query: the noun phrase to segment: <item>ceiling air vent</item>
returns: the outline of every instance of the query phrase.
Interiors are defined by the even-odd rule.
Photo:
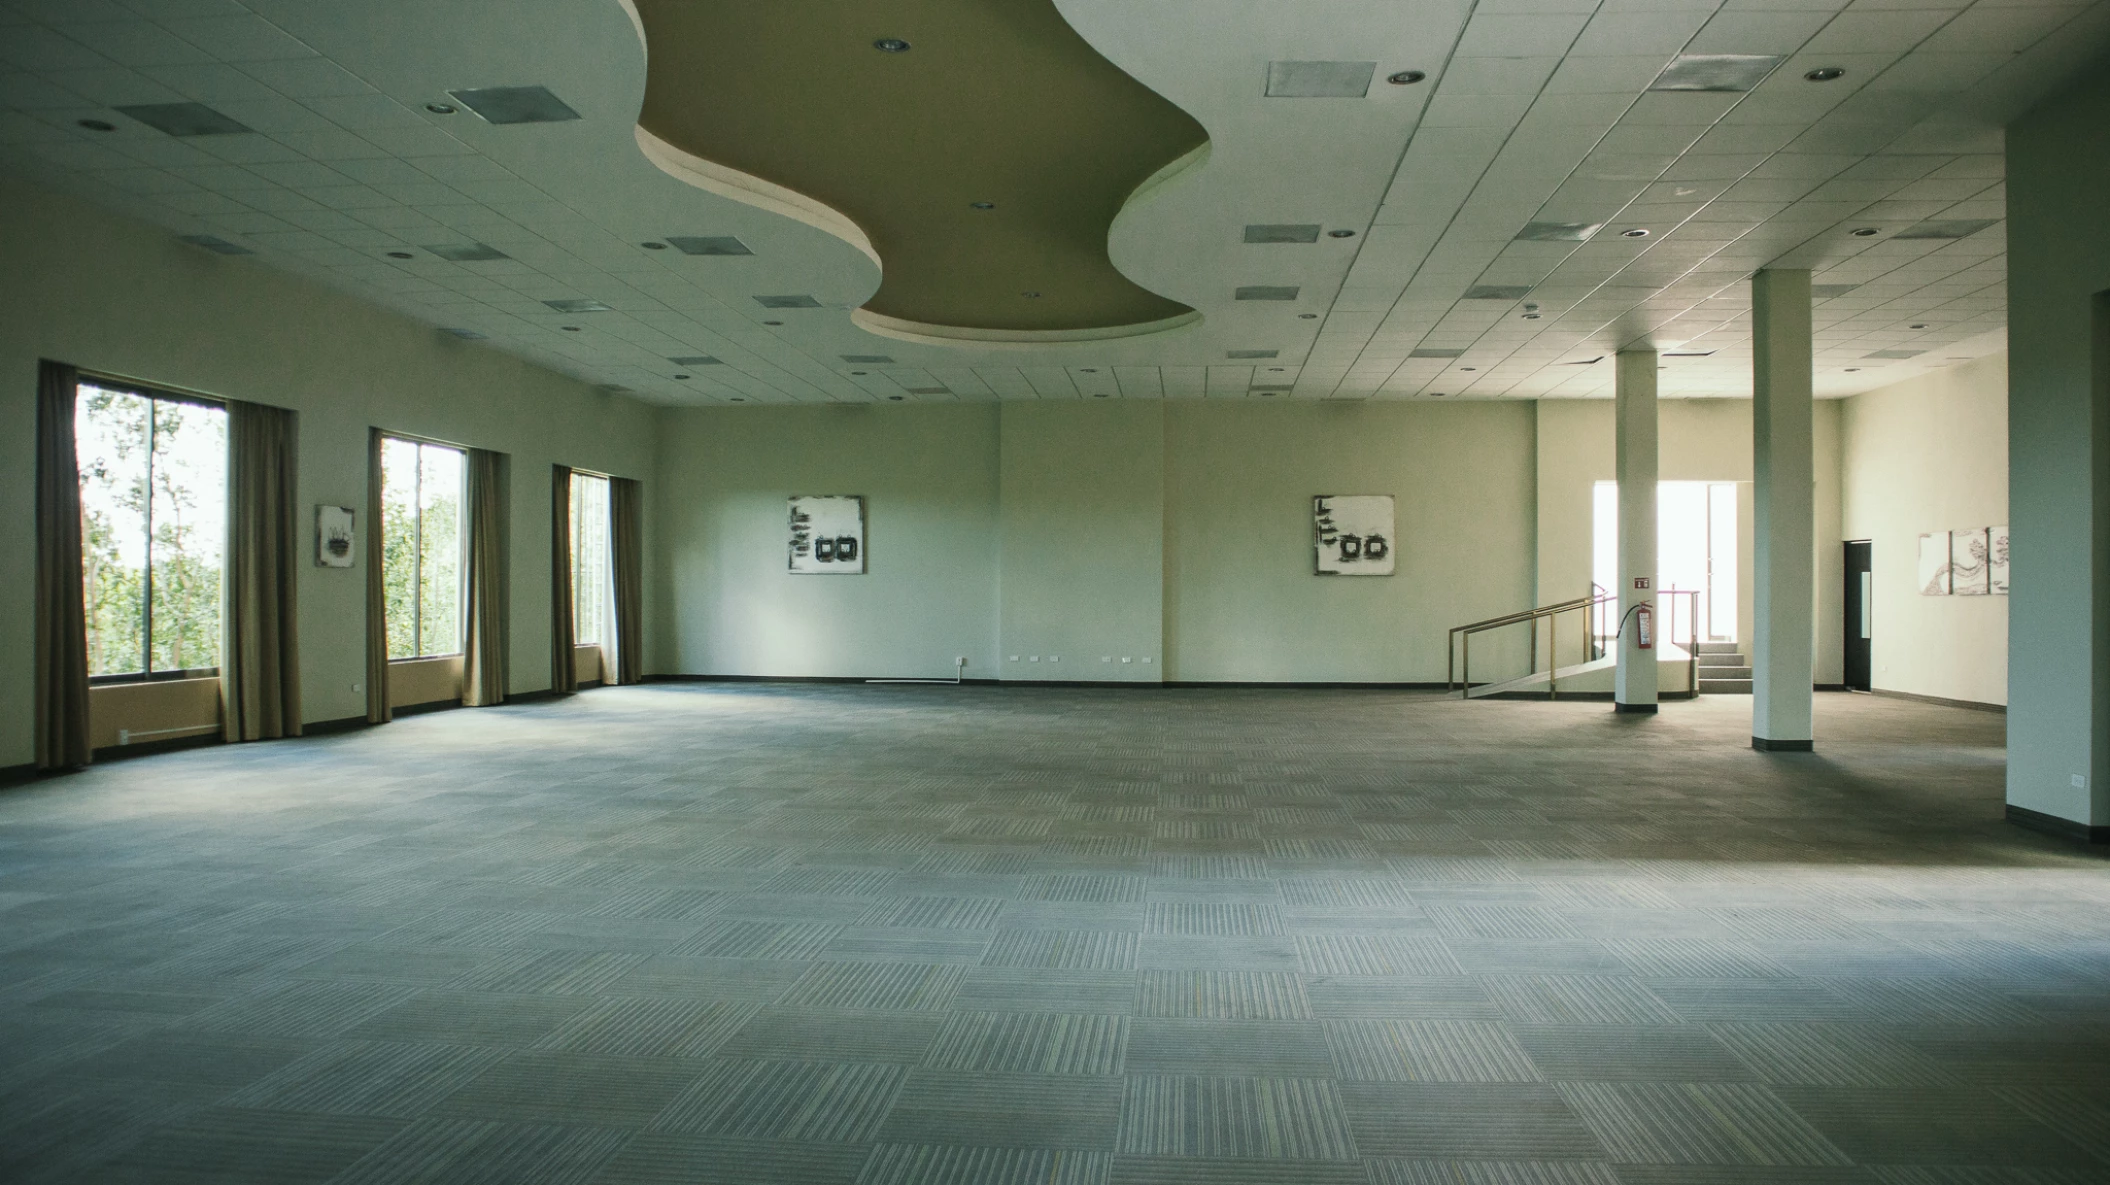
[[[1273,349],[1235,349],[1227,351],[1227,358],[1234,359],[1252,360],[1259,359],[1273,359],[1278,357],[1280,351]]]
[[[502,260],[510,258],[504,252],[479,242],[475,243],[424,246],[425,250],[444,260],[458,262]]]
[[[1415,348],[1409,353],[1409,358],[1434,359],[1448,359],[1460,357],[1466,351],[1462,349],[1450,348]]]
[[[731,236],[665,236],[665,242],[685,254],[693,256],[749,256],[754,253],[739,238]]]
[[[171,136],[186,137],[246,133],[253,129],[201,103],[183,102],[179,103],[120,106],[115,110]]]
[[[1870,359],[1901,360],[1919,356],[1927,352],[1920,350],[1911,350],[1890,349],[1873,352],[1863,356]]]
[[[581,119],[580,115],[543,86],[518,87],[494,87],[449,91],[450,96],[489,123],[496,125],[569,121]]]
[[[1501,300],[1510,301],[1519,300],[1528,295],[1532,289],[1528,285],[1477,285],[1468,289],[1462,299],[1483,300]]]
[[[441,332],[463,340],[485,340],[488,335],[471,329],[458,327],[446,327],[441,329]]]
[[[1927,221],[1907,228],[1892,236],[1893,239],[1906,240],[1959,239],[1995,225],[1997,219]]]
[[[762,307],[773,309],[809,309],[823,307],[812,295],[792,294],[790,295],[758,295],[753,297]]]
[[[1265,96],[1270,97],[1320,98],[1360,98],[1366,96],[1375,68],[1376,62],[1330,61],[1271,61],[1268,66]]]
[[[1811,289],[1812,299],[1829,299],[1843,296],[1856,290],[1861,285],[1855,284],[1812,284]]]
[[[255,253],[250,249],[212,235],[197,234],[178,237],[179,241],[223,255],[247,255]]]
[[[845,354],[839,355],[845,363],[876,365],[892,364],[894,360],[891,356],[862,354]]]
[[[1307,244],[1316,242],[1321,228],[1316,224],[1247,224],[1244,229],[1243,242],[1249,244],[1262,244],[1285,243]]]
[[[1670,358],[1705,357],[1711,356],[1716,352],[1709,349],[1709,351],[1691,351],[1669,352],[1664,353],[1661,357]]]
[[[1686,54],[1675,57],[1648,88],[1653,91],[1686,92],[1748,92],[1760,84],[1784,59],[1780,56],[1725,54]]]
[[[706,355],[696,355],[694,356],[671,357],[667,360],[678,366],[700,366],[719,365],[723,362],[717,357]]]
[[[942,395],[951,393],[948,388],[940,386],[933,387],[922,387],[904,388],[908,394],[919,395]]]
[[[1300,288],[1293,286],[1240,286],[1235,291],[1235,299],[1239,301],[1294,301],[1298,299]]]
[[[592,299],[564,299],[560,300],[546,300],[541,302],[556,311],[570,313],[580,313],[610,311],[612,307],[600,301]]]
[[[1602,223],[1547,222],[1535,221],[1529,223],[1514,236],[1517,241],[1583,242],[1588,240],[1602,227]]]

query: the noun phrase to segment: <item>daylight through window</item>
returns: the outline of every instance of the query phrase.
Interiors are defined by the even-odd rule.
[[[81,486],[84,601],[90,676],[104,680],[213,674],[218,668],[221,640],[221,599],[226,508],[226,412],[222,407],[81,383],[76,404],[76,444]]]
[[[605,659],[609,656],[611,625],[609,482],[607,478],[575,472],[571,482],[571,568],[573,584],[574,636],[578,645],[602,645]]]
[[[448,655],[460,652],[461,507],[463,483],[463,455],[458,449],[390,437],[383,440],[383,557],[388,655],[391,660]]]

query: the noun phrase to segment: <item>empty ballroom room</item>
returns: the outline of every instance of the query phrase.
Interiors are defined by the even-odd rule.
[[[121,1185],[2103,1185],[2110,1169],[2110,0],[0,0],[0,1182]]]

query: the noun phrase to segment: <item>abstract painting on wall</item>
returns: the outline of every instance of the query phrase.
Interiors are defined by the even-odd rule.
[[[2002,525],[1988,528],[1988,582],[1992,595],[2009,595],[2009,526]]]
[[[1364,495],[1356,496],[1315,496],[1312,503],[1317,575],[1389,576],[1395,572],[1394,498],[1390,495]]]
[[[798,574],[863,574],[866,570],[864,500],[862,496],[794,496],[789,499],[789,571]]]
[[[1918,567],[1918,586],[1922,596],[1950,596],[1950,539],[1948,531],[1920,535],[1919,540]]]
[[[349,568],[354,566],[356,554],[353,509],[348,507],[316,505],[317,565],[336,568]]]
[[[1989,572],[1988,532],[1985,528],[1950,531],[1950,587],[1952,595],[1965,596],[1990,594]]]

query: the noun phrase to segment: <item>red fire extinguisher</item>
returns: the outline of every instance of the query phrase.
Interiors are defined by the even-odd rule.
[[[1638,648],[1645,650],[1652,649],[1653,638],[1652,631],[1652,611],[1649,605],[1644,603],[1636,607],[1636,616],[1637,642]]]

